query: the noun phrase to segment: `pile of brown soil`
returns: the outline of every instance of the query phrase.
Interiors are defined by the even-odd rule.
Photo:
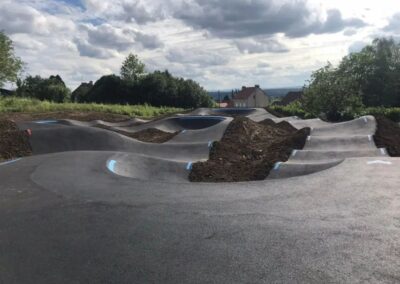
[[[396,123],[389,119],[382,116],[378,116],[374,118],[376,118],[377,122],[377,130],[374,136],[375,145],[379,148],[386,148],[390,156],[395,157],[400,157],[400,126]]]
[[[139,140],[143,142],[152,143],[163,143],[168,141],[178,134],[180,132],[175,132],[173,133],[167,132],[154,128],[150,128],[146,129],[133,133],[128,132],[120,130],[116,130],[104,125],[97,125],[96,127],[116,132],[122,135]]]
[[[281,161],[287,161],[293,149],[302,149],[310,132],[310,128],[305,128],[298,130],[291,126],[290,124],[282,123],[275,124],[272,120],[266,120],[259,123],[253,121],[245,117],[236,117],[228,126],[221,141],[213,143],[208,161],[195,163],[189,176],[190,181],[197,182],[235,182],[242,181],[261,180],[266,178],[276,162]]]
[[[29,141],[29,137],[27,131],[20,131],[14,122],[7,120],[0,119],[0,161],[7,160],[19,157],[28,156],[32,154],[32,150]]]

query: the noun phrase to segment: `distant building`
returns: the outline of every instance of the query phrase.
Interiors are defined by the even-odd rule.
[[[71,100],[74,102],[81,102],[93,86],[93,82],[91,81],[88,83],[81,83],[71,94]]]
[[[253,87],[247,87],[243,86],[241,91],[234,95],[233,99],[232,100],[232,106],[237,108],[244,107],[265,107],[269,104],[270,100],[266,93],[258,86],[260,85],[256,85]]]
[[[15,94],[15,91],[13,91],[5,89],[0,88],[0,95],[3,96],[11,96]]]
[[[274,104],[279,105],[285,106],[291,103],[300,100],[303,96],[303,92],[301,91],[296,91],[298,92],[291,91],[293,92],[288,92],[286,96],[284,96],[281,100],[274,103]]]

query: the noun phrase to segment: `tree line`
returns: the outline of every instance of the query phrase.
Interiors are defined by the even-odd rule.
[[[400,107],[400,43],[396,43],[392,38],[377,38],[370,44],[365,47],[359,52],[351,53],[343,58],[337,67],[334,66],[330,63],[312,73],[310,81],[304,88],[304,95],[300,106],[307,112],[315,116],[325,116],[329,120],[339,120],[344,119],[361,110],[368,107]]]
[[[28,97],[57,102],[65,102],[69,101],[83,103],[87,102],[117,104],[147,104],[155,106],[166,106],[187,108],[210,107],[214,104],[212,99],[202,87],[196,82],[192,80],[175,77],[167,70],[163,71],[156,71],[149,73],[145,73],[145,66],[135,54],[129,54],[121,66],[120,75],[109,75],[103,76],[93,84],[91,83],[84,83],[73,92],[70,91],[59,75],[43,78],[39,76],[28,76],[24,79],[18,79],[18,75],[21,71],[23,65],[21,60],[15,56],[12,42],[4,33],[0,32],[0,88],[6,82],[16,82],[17,86],[16,95],[22,97]]]

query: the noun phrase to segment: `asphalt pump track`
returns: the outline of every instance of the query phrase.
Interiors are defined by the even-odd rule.
[[[377,126],[374,117],[366,116],[347,122],[332,124],[317,119],[303,120],[293,117],[278,119],[262,109],[221,110],[199,109],[191,113],[152,121],[127,121],[122,123],[82,122],[67,120],[38,121],[19,123],[20,129],[31,129],[30,141],[34,155],[0,164],[0,250],[0,282],[9,283],[361,283],[394,283],[400,281],[400,204],[399,199],[400,159],[388,157],[385,149],[377,149],[372,139]],[[276,121],[286,120],[296,128],[311,127],[311,133],[303,149],[294,150],[288,162],[277,163],[267,179],[262,181],[233,183],[189,183],[188,176],[192,163],[207,159],[212,142],[220,139],[233,116],[239,113],[257,122],[270,117]],[[161,144],[144,143],[95,126],[103,124],[112,129],[133,133],[148,128],[155,128],[169,132],[180,131],[172,140]]]

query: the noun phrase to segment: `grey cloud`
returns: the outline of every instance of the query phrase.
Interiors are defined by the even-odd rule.
[[[243,53],[247,53],[251,54],[258,53],[263,53],[267,52],[276,53],[284,53],[289,51],[289,49],[285,46],[276,40],[274,39],[263,39],[259,40],[248,38],[247,39],[243,39],[235,40],[234,42],[238,49]]]
[[[88,40],[89,43],[95,46],[99,46],[114,49],[119,51],[123,51],[128,49],[134,42],[134,36],[129,34],[130,33],[125,32],[121,29],[116,28],[108,24],[103,24],[99,26],[92,26],[82,25],[83,28],[87,30]]]
[[[148,10],[148,5],[144,4],[141,1],[137,0],[135,1],[123,1],[122,6],[123,11],[119,17],[123,19],[124,21],[128,22],[132,22],[134,21],[139,24],[144,24],[148,22],[152,22],[164,18],[159,7],[155,10]]]
[[[299,37],[311,34],[334,33],[342,30],[347,27],[359,28],[365,25],[364,21],[354,18],[344,20],[339,10],[329,10],[325,22],[316,18],[314,11],[307,6],[307,0],[289,0],[282,4],[277,5],[277,1],[269,0],[255,0],[251,1],[233,0],[213,0],[207,1],[193,0],[191,1],[186,1],[182,8],[176,12],[174,16],[192,26],[199,28],[205,29],[218,36],[228,38],[233,38],[246,37],[260,35],[272,35],[278,33],[283,33],[290,37]]]
[[[136,38],[135,36],[136,41],[140,43],[144,48],[149,49],[155,49],[160,48],[164,46],[163,42],[155,35],[150,35],[139,32],[136,32]]]
[[[400,34],[400,13],[397,13],[393,15],[389,21],[389,24],[383,29],[388,32],[393,32],[397,34]]]
[[[176,62],[184,64],[193,64],[201,66],[209,66],[222,65],[228,63],[229,59],[226,57],[219,54],[197,50],[192,50],[174,49],[167,52],[166,58],[171,62]]]
[[[108,59],[114,57],[114,53],[112,51],[102,48],[97,47],[91,44],[90,44],[84,40],[79,39],[75,39],[75,41],[74,41],[76,45],[80,55],[83,56],[94,58],[103,59]]]
[[[9,34],[24,33],[38,33],[45,32],[43,25],[45,21],[39,12],[33,8],[23,5],[19,7],[19,6],[9,2],[4,2],[0,4],[0,26],[5,32]]]
[[[102,47],[119,51],[125,51],[131,48],[134,44],[138,44],[147,49],[155,49],[163,46],[163,44],[159,38],[155,35],[151,35],[142,33],[135,30],[129,29],[123,29],[114,27],[109,24],[103,24],[98,26],[86,25],[81,25],[82,28],[87,31],[88,41],[91,44],[98,47]]]

